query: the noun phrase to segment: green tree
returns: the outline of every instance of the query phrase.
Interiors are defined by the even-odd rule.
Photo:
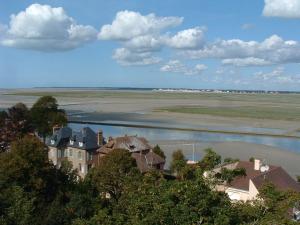
[[[53,126],[61,126],[66,124],[67,122],[67,118],[64,110],[58,108],[57,100],[54,97],[50,96],[45,96],[40,98],[39,98],[36,103],[32,106],[31,111],[30,111],[33,124],[34,127],[39,134],[40,135],[44,138],[44,142],[47,135],[51,134]]]
[[[289,217],[288,211],[296,204],[294,203],[300,202],[300,193],[291,191],[281,191],[277,189],[272,183],[265,183],[260,190],[260,194],[259,196],[264,202],[262,206],[262,216],[259,218],[260,224],[299,224],[292,221],[290,215]]]
[[[219,155],[210,148],[206,149],[205,148],[205,153],[206,153],[202,159],[199,163],[200,167],[205,170],[211,170],[221,163],[221,156]]]
[[[15,186],[11,186],[10,188],[2,191],[0,195],[0,197],[1,203],[6,205],[6,207],[1,210],[0,211],[0,218],[2,213],[2,215],[3,223],[6,224],[14,224],[31,225],[33,222],[32,218],[32,214],[34,211],[34,203],[35,199],[34,198],[30,198],[30,195],[24,191],[21,187]]]
[[[9,112],[6,112],[2,111],[0,115],[0,152],[7,151],[10,147],[11,142],[20,138],[29,133],[32,132],[32,129],[30,121],[29,112],[28,108],[22,103],[17,103],[17,104],[7,110]]]
[[[298,183],[300,183],[300,176],[299,174],[296,178]]]
[[[240,160],[236,158],[236,159],[229,157],[226,158],[222,161],[226,164],[234,163],[240,161]]]
[[[0,188],[16,185],[22,187],[26,191],[46,195],[50,197],[53,193],[56,186],[52,184],[56,182],[55,181],[56,171],[53,165],[49,163],[47,149],[44,145],[40,140],[34,137],[28,136],[16,141],[12,143],[11,151],[4,153],[0,154]]]
[[[255,158],[254,157],[250,157],[249,160],[249,162],[254,162]]]
[[[136,161],[127,150],[119,149],[115,149],[100,159],[99,165],[93,169],[90,175],[92,181],[97,188],[100,193],[104,196],[108,193],[110,195],[111,199],[117,201],[120,197],[125,189],[127,184],[136,179],[135,177],[140,175],[139,171],[137,168]]]
[[[225,168],[222,168],[220,172],[214,175],[220,182],[227,182],[225,183],[230,184],[234,179],[235,178],[241,176],[246,176],[246,170],[244,168],[228,169],[224,167]]]
[[[177,175],[178,177],[182,178],[182,173],[184,168],[185,168],[187,160],[182,152],[182,150],[178,150],[172,153],[172,159],[170,167],[171,171]]]
[[[157,145],[153,148],[153,152],[160,156],[164,159],[166,159],[166,157],[163,150],[161,149],[159,145]]]

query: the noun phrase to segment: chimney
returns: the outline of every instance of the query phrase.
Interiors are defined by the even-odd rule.
[[[261,160],[257,159],[255,159],[254,162],[254,170],[260,170],[261,164]]]
[[[102,146],[103,144],[103,131],[101,130],[100,129],[97,135],[97,140],[98,146]]]

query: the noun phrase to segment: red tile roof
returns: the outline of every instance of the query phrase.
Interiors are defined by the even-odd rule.
[[[236,163],[234,167],[237,168],[245,168],[246,172],[246,176],[244,177],[237,177],[230,183],[230,187],[247,191],[249,191],[249,180],[251,179],[258,190],[259,189],[267,182],[270,182],[274,184],[278,189],[283,190],[287,190],[289,189],[294,190],[300,192],[300,186],[283,168],[276,166],[269,166],[269,170],[268,171],[263,173],[259,170],[254,170],[254,163],[252,162],[245,161],[241,161],[237,163]]]

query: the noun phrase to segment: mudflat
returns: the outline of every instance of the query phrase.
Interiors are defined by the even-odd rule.
[[[36,88],[34,89],[2,90],[0,93],[0,108],[6,108],[16,103],[21,101],[26,103],[30,106],[38,97],[45,95],[51,95],[57,98],[60,106],[68,112],[77,112],[83,114],[93,114],[93,120],[101,120],[101,116],[109,114],[114,115],[114,120],[165,123],[174,126],[189,128],[205,127],[220,130],[238,130],[242,131],[246,128],[265,128],[267,133],[274,134],[272,129],[276,129],[281,130],[281,134],[300,136],[300,94],[245,94],[223,93],[170,93],[150,91],[108,90],[65,88],[44,88],[40,89]],[[258,132],[254,129],[253,133]]]

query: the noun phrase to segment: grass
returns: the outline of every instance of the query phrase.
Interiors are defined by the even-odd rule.
[[[286,108],[274,107],[261,107],[257,106],[253,107],[248,106],[244,107],[204,107],[198,106],[200,107],[179,106],[181,107],[175,107],[163,108],[159,110],[163,111],[179,113],[196,114],[201,114],[214,116],[231,117],[251,118],[260,119],[266,119],[283,120],[300,121],[300,108],[295,108],[291,110],[287,110]]]

